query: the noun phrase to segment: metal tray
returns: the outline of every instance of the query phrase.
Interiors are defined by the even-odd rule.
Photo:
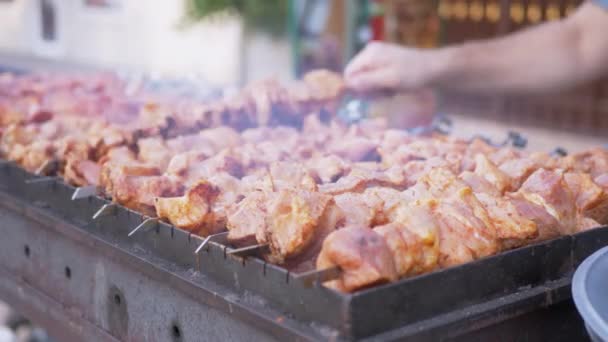
[[[141,277],[154,279],[171,292],[168,298],[160,297],[148,292],[134,293],[124,290],[141,286],[127,282],[119,287],[105,281],[106,294],[116,292],[113,301],[124,304],[123,320],[109,324],[107,311],[117,305],[96,305],[94,292],[82,295],[74,304],[83,315],[85,323],[103,327],[103,332],[118,338],[136,335],[144,326],[167,325],[176,319],[175,296],[187,296],[203,307],[210,306],[258,333],[279,338],[318,339],[421,339],[460,338],[486,334],[525,317],[536,317],[534,322],[561,322],[572,327],[566,336],[560,329],[545,329],[541,337],[584,336],[584,328],[572,313],[570,290],[571,277],[577,265],[587,256],[608,243],[608,226],[521,248],[459,266],[350,294],[344,294],[319,286],[307,287],[286,270],[255,258],[240,258],[225,254],[229,247],[212,241],[198,256],[193,252],[203,239],[164,223],[127,237],[128,232],[147,218],[118,205],[110,215],[92,221],[92,216],[107,200],[96,196],[72,202],[71,197],[75,189],[57,178],[38,178],[35,182],[27,181],[37,177],[8,162],[0,162],[0,206],[16,217],[28,218],[28,228],[15,229],[6,219],[6,214],[0,218],[0,270],[18,280],[29,279],[28,285],[55,298],[66,296],[63,284],[36,282],[47,275],[32,271],[31,259],[24,265],[16,260],[30,259],[35,250],[44,250],[49,260],[56,258],[81,265],[84,255],[96,256],[96,263],[105,263],[132,275],[123,278],[141,283]],[[101,265],[84,264],[76,271],[65,266],[64,279],[70,273],[91,273],[83,288],[94,289],[100,285],[96,269]],[[168,301],[168,308],[149,309],[142,305],[139,311],[125,304],[145,300]],[[183,320],[170,328],[180,337],[188,335]],[[88,248],[70,252],[67,242],[48,242],[67,239]],[[508,329],[510,337],[525,336],[526,331]],[[200,322],[186,326],[194,331],[209,324]],[[196,333],[209,335],[209,328]],[[48,260],[38,258],[39,266]],[[12,292],[0,289],[0,295]]]

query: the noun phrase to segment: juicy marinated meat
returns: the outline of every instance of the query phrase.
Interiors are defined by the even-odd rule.
[[[428,188],[428,193],[437,199],[438,203],[435,212],[435,217],[441,227],[440,240],[441,249],[451,243],[455,252],[440,261],[445,266],[460,264],[464,262],[496,253],[500,247],[497,233],[493,223],[484,207],[474,194],[471,188],[458,179],[449,170],[437,168],[433,170],[419,181]]]
[[[142,162],[146,164],[153,165],[157,166],[160,170],[165,170],[171,158],[175,152],[171,151],[168,147],[164,138],[158,137],[151,137],[138,140],[138,159]]]
[[[537,163],[532,160],[525,158],[518,159],[514,159],[506,161],[499,166],[500,171],[501,171],[511,179],[511,186],[513,190],[519,189],[524,182],[532,173],[538,169]]]
[[[361,227],[346,227],[332,233],[325,239],[316,263],[317,269],[325,269],[338,266],[342,271],[340,279],[326,283],[326,285],[348,293],[362,288],[388,282],[395,281],[398,277],[391,250],[382,236],[369,228]]]
[[[314,175],[317,178],[323,183],[330,183],[335,182],[351,170],[350,164],[338,156],[332,155],[321,157],[313,158],[306,162],[306,166]]]
[[[475,169],[474,173],[484,178],[498,190],[501,194],[513,188],[513,184],[511,184],[511,179],[504,173],[483,154],[477,154],[475,157]]]
[[[382,236],[391,251],[397,272],[398,276],[403,277],[428,272],[438,267],[438,263],[440,258],[439,235],[439,227],[433,215],[433,209],[434,203],[430,201],[419,203],[402,204],[393,210],[390,223],[374,228],[374,231]]]
[[[352,162],[365,161],[374,161],[379,159],[379,156],[377,152],[377,144],[369,139],[360,137],[353,137],[351,138],[347,138],[336,141],[328,147],[330,153],[334,154],[344,159]]]
[[[99,184],[100,175],[101,171],[101,167],[96,163],[90,160],[68,159],[68,160],[64,169],[64,178],[69,182],[76,186],[97,185]]]
[[[498,197],[501,196],[501,192],[491,183],[482,176],[476,173],[468,171],[464,171],[458,176],[462,181],[472,188],[475,193],[479,193],[488,194],[494,197]]]
[[[509,195],[508,199],[515,207],[518,214],[530,220],[535,223],[538,231],[538,236],[535,241],[544,241],[559,236],[561,231],[560,224],[557,219],[553,216],[541,205],[529,201],[519,194],[515,194]]]
[[[257,243],[256,235],[261,234],[265,240],[265,237],[267,212],[266,207],[267,195],[262,191],[253,191],[232,207],[227,217],[227,228],[229,232],[228,240],[237,245],[251,245]]]
[[[595,178],[594,181],[597,184],[601,187],[606,191],[608,191],[608,173],[603,173]]]
[[[134,210],[139,211],[149,216],[154,216],[155,212],[155,197],[166,197],[180,195],[183,191],[182,185],[177,184],[167,177],[163,176],[126,176],[121,178],[119,184],[114,183],[113,191],[111,195],[114,201]]]
[[[344,223],[347,225],[353,225],[370,228],[377,224],[378,221],[383,214],[383,200],[374,194],[350,193],[346,193],[333,197],[338,208],[342,211],[344,218]]]
[[[576,199],[570,190],[561,171],[551,171],[543,169],[539,169],[532,174],[524,183],[518,192],[524,199],[541,206],[559,222],[560,234],[571,234],[575,231],[577,217],[576,204]]]
[[[240,178],[243,174],[243,167],[239,160],[225,151],[209,158],[205,152],[191,151],[176,155],[172,158],[167,167],[166,174],[176,179],[180,180],[187,186],[194,184],[202,179],[207,179],[218,173],[226,173],[234,177]]]
[[[335,227],[320,227],[321,219],[332,200],[331,196],[303,190],[284,190],[280,191],[272,196],[267,205],[268,212],[265,239],[269,244],[271,251],[268,259],[276,263],[283,263],[288,259],[301,253],[311,245],[316,238],[318,238],[324,228],[331,229]]]
[[[608,172],[608,150],[601,148],[594,148],[589,150],[564,157],[558,162],[560,168],[579,172],[588,173],[594,178],[600,175]]]
[[[160,218],[168,219],[173,224],[183,229],[205,236],[216,233],[224,229],[225,223],[225,219],[216,215],[212,209],[214,203],[220,194],[221,190],[212,184],[206,181],[200,181],[191,188],[182,197],[154,197],[154,204],[156,211],[156,215]]]
[[[406,189],[412,180],[408,178],[407,170],[401,167],[396,166],[383,170],[371,170],[359,167],[355,165],[350,173],[334,183],[323,184],[319,186],[319,191],[329,194],[336,195],[352,192],[361,192],[370,187],[388,187],[398,189]]]
[[[538,237],[538,229],[535,222],[520,214],[514,204],[502,197],[493,196],[483,193],[477,193],[476,197],[482,204],[487,211],[496,231],[496,236],[503,248],[508,248],[519,247]]]
[[[582,216],[590,218],[600,223],[608,223],[608,194],[599,186],[595,183],[589,174],[574,172],[569,172],[564,175],[564,179],[569,188],[572,192],[575,198],[577,210]]]

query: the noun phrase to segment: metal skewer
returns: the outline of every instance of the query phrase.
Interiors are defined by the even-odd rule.
[[[28,184],[40,183],[51,182],[59,179],[57,178],[59,177],[51,176],[46,176],[44,177],[39,177],[25,180],[25,183]]]
[[[230,255],[243,257],[257,255],[260,253],[267,252],[269,251],[269,245],[267,244],[258,244],[254,245],[241,248],[229,250],[226,254]]]
[[[74,200],[86,198],[94,196],[99,193],[99,187],[94,185],[90,185],[92,186],[87,186],[79,187],[75,190],[70,200]]]
[[[197,248],[195,251],[195,254],[199,254],[200,251],[211,241],[216,241],[224,239],[228,237],[229,232],[224,232],[220,233],[207,236],[203,241]]]
[[[46,174],[50,172],[53,169],[57,167],[58,160],[54,159],[47,159],[35,172],[35,174],[40,175]]]
[[[316,283],[322,283],[328,281],[337,279],[342,273],[342,269],[338,266],[328,268],[321,270],[314,270],[298,274],[294,276],[295,280],[303,282],[304,286],[310,287]]]
[[[520,148],[524,148],[526,147],[528,142],[527,138],[522,135],[521,133],[514,131],[509,131],[507,137],[503,143],[502,142],[502,146],[508,146],[510,143],[513,147]]]
[[[109,215],[115,212],[116,204],[112,203],[109,203],[104,205],[92,216],[93,220],[95,220],[101,217]]]
[[[551,153],[552,156],[557,157],[564,157],[568,155],[568,151],[561,147],[556,147]]]
[[[145,228],[150,228],[157,225],[159,221],[159,219],[157,218],[149,218],[145,220],[131,231],[131,232],[128,233],[128,237],[130,237],[135,234],[138,230]]]

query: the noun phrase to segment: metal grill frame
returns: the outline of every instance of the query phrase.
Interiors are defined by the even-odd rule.
[[[36,176],[5,160],[0,165],[0,233],[3,237],[0,243],[0,294],[10,302],[16,298],[28,302],[27,293],[34,291],[53,302],[72,321],[75,311],[81,322],[74,333],[84,336],[95,331],[116,338],[143,336],[164,339],[144,327],[163,329],[174,321],[181,336],[222,337],[220,333],[262,334],[249,336],[306,339],[356,339],[370,337],[394,338],[455,337],[484,329],[525,314],[570,300],[570,280],[575,267],[587,256],[608,243],[608,226],[521,248],[459,266],[346,295],[318,285],[309,289],[286,270],[255,258],[240,258],[225,254],[230,247],[211,241],[199,255],[194,253],[202,238],[162,222],[153,228],[143,229],[130,238],[126,235],[147,217],[118,205],[112,214],[93,221],[91,217],[101,206],[111,202],[98,196],[74,201],[70,200],[75,188],[56,178],[25,183]],[[56,260],[63,260],[73,275],[67,286]],[[124,306],[111,305],[112,292],[124,297]],[[99,268],[118,277],[112,281],[107,277],[101,280],[96,277]],[[38,300],[31,300],[50,316],[55,316]],[[141,300],[163,302],[164,306],[142,304]],[[150,279],[154,285],[150,288],[141,285]],[[219,321],[235,325],[232,331]],[[30,254],[23,262],[26,244]],[[89,274],[87,279],[77,279],[80,274]]]

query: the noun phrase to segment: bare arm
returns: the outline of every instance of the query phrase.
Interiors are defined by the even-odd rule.
[[[571,87],[579,83],[600,77],[608,73],[608,12],[598,6],[588,2],[582,5],[572,16],[557,22],[546,23],[499,39],[466,43],[462,45],[432,50],[409,49],[386,44],[372,44],[351,62],[345,73],[347,82],[352,88],[364,91],[386,89],[405,90],[430,86],[460,91],[493,93],[500,92],[544,92]]]

